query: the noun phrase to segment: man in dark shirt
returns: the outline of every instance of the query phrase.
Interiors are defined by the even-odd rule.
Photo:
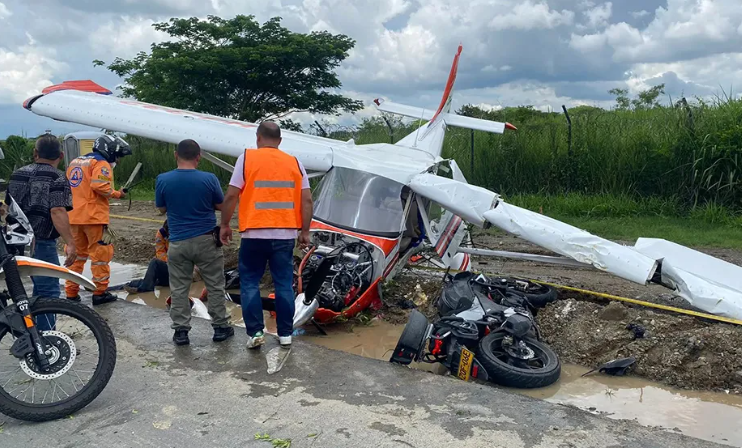
[[[29,220],[34,233],[31,256],[40,260],[59,265],[59,257],[57,253],[56,240],[61,235],[67,244],[65,251],[65,266],[71,266],[76,257],[76,249],[70,227],[67,212],[72,209],[71,189],[64,173],[56,168],[63,157],[60,143],[54,135],[44,134],[36,140],[34,152],[35,163],[17,169],[10,177],[7,191],[12,196]],[[60,280],[53,277],[32,276],[34,296],[60,298]],[[49,330],[54,324],[38,315],[37,322],[38,330]]]
[[[224,199],[222,189],[215,175],[197,169],[201,156],[201,148],[195,141],[188,139],[178,143],[175,153],[178,169],[157,175],[155,187],[155,206],[163,213],[167,214],[169,233],[168,264],[171,299],[170,314],[174,331],[173,340],[177,346],[190,344],[188,335],[191,317],[189,291],[192,283],[194,266],[198,268],[208,292],[208,309],[214,331],[213,342],[220,342],[234,336],[234,329],[229,325],[225,302],[224,254],[221,245],[217,246],[218,237],[215,210],[220,210]]]

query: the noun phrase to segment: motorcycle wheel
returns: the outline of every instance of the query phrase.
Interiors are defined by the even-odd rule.
[[[117,353],[114,335],[105,320],[87,305],[63,299],[38,298],[32,305],[31,313],[37,326],[53,314],[52,330],[41,332],[42,339],[51,353],[49,357],[52,372],[44,373],[32,362],[17,358],[10,353],[10,348],[16,338],[8,328],[0,328],[0,413],[20,420],[38,422],[53,420],[68,416],[88,405],[103,391],[113,374]],[[98,353],[97,362],[88,361],[88,357],[96,348]],[[35,390],[37,386],[47,386],[46,390]],[[83,379],[89,376],[87,385]],[[6,371],[10,377],[3,376]],[[68,376],[69,387],[65,381]],[[59,402],[54,402],[58,396]]]
[[[512,278],[509,277],[507,289],[519,294],[524,295],[529,301],[534,308],[544,308],[547,304],[557,300],[558,296],[557,289],[551,286],[533,282],[528,280]],[[526,282],[527,284],[525,291],[516,286],[516,281]]]
[[[548,345],[529,337],[522,339],[530,353],[530,359],[526,360],[513,355],[512,349],[502,343],[509,334],[502,331],[497,331],[489,334],[480,340],[476,357],[487,371],[491,381],[506,387],[523,388],[537,388],[551,385],[559,379],[561,371],[561,365],[558,356]]]

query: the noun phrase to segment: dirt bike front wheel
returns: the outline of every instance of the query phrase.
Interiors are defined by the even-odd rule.
[[[31,307],[31,313],[42,340],[51,368],[45,372],[37,366],[32,356],[20,359],[11,354],[10,349],[17,337],[7,328],[0,328],[0,412],[11,417],[21,420],[39,422],[58,419],[72,414],[88,405],[103,391],[112,376],[116,361],[116,344],[112,331],[104,319],[95,311],[83,304],[63,299],[38,298]]]

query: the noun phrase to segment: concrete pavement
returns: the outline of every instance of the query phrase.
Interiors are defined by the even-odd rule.
[[[5,420],[0,437],[0,446],[95,447],[262,447],[281,446],[281,440],[291,440],[291,447],[426,447],[431,446],[532,448],[553,447],[671,447],[682,448],[723,446],[664,431],[647,428],[631,422],[611,420],[582,411],[510,393],[491,386],[469,383],[324,348],[295,340],[291,355],[279,373],[267,375],[265,355],[277,342],[272,337],[260,352],[246,351],[244,330],[236,327],[236,337],[218,345],[211,341],[212,331],[208,321],[194,319],[190,346],[176,347],[171,343],[170,319],[165,311],[122,301],[95,308],[107,319],[117,337],[118,363],[110,384],[94,402],[71,418],[40,424],[23,423],[0,415],[0,422]],[[255,440],[256,433],[265,436],[266,440]]]

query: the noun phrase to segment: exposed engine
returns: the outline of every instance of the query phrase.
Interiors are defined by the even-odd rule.
[[[373,282],[375,273],[374,246],[364,241],[355,239],[345,235],[328,232],[313,232],[313,247],[306,252],[295,273],[301,272],[302,291],[309,295],[316,294],[320,307],[339,312],[351,305],[360,297]],[[298,292],[298,274],[295,286]]]

